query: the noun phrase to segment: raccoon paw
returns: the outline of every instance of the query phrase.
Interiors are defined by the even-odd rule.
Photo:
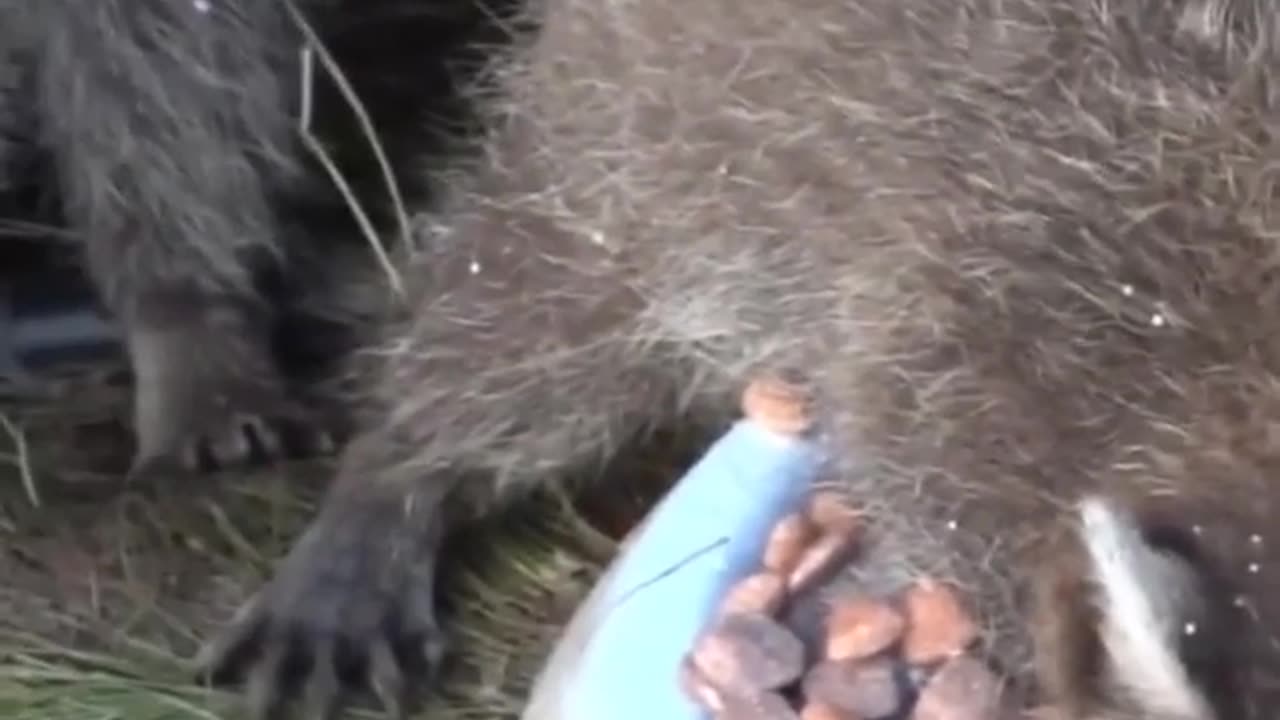
[[[436,543],[409,542],[410,533],[397,531],[396,507],[373,510],[348,509],[317,520],[284,560],[274,578],[245,605],[221,635],[203,650],[197,662],[201,681],[215,686],[244,685],[252,719],[265,720],[286,715],[291,706],[302,705],[303,717],[332,718],[339,716],[351,691],[372,689],[390,717],[407,718],[416,692],[431,681],[446,647],[435,618],[434,587]]]
[[[187,471],[220,469],[260,461],[274,461],[290,454],[310,454],[330,451],[333,439],[312,422],[312,414],[290,396],[275,366],[264,334],[250,333],[243,324],[207,322],[173,325],[160,329],[130,328],[129,348],[135,380],[134,417],[137,448],[133,465],[133,475],[148,474],[163,468]]]

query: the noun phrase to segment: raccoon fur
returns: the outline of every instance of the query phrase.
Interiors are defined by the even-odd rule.
[[[299,373],[280,365],[319,327],[353,339],[385,312],[386,284],[340,190],[303,139],[309,134],[349,184],[384,236],[396,235],[389,196],[379,170],[366,160],[375,141],[396,159],[392,180],[416,201],[425,201],[426,183],[414,183],[435,152],[445,153],[462,115],[455,88],[466,81],[464,44],[479,41],[490,22],[481,3],[408,0],[103,0],[2,1],[0,5],[0,188],[6,213],[29,210],[73,239],[105,308],[118,323],[135,378],[136,471],[177,470],[228,465],[323,447],[332,428],[296,381]],[[375,137],[367,137],[325,59],[331,56],[374,126]]]
[[[348,683],[367,681],[398,716],[409,691],[444,651],[433,609],[434,555],[449,528],[511,496],[641,449],[655,430],[711,430],[734,414],[737,388],[756,371],[800,372],[814,388],[834,463],[827,480],[869,510],[870,552],[843,580],[871,593],[894,591],[924,572],[953,582],[973,600],[986,629],[984,650],[1022,703],[1047,703],[1069,720],[1201,720],[1268,716],[1280,698],[1278,555],[1269,551],[1280,486],[1280,310],[1280,220],[1274,211],[1280,7],[1269,0],[697,0],[547,0],[530,11],[537,27],[504,61],[503,92],[488,101],[490,135],[441,210],[420,214],[419,250],[403,272],[412,283],[413,313],[387,327],[380,368],[368,387],[379,409],[347,447],[327,503],[267,584],[202,658],[214,681],[247,680],[256,713],[274,714],[300,689],[319,714],[336,708]]]

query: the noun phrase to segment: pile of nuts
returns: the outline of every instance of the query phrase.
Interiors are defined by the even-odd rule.
[[[1003,718],[999,682],[987,666],[968,652],[978,636],[978,627],[949,586],[925,578],[897,596],[886,600],[863,597],[841,598],[832,603],[826,615],[820,647],[809,647],[777,618],[792,597],[813,589],[857,552],[864,532],[859,515],[836,494],[822,492],[812,495],[805,511],[783,517],[773,528],[764,551],[761,570],[737,583],[724,599],[718,615],[684,661],[682,681],[685,691],[719,720],[984,720]]]

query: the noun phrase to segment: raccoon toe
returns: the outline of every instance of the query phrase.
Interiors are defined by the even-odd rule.
[[[260,414],[232,412],[227,416],[214,414],[201,430],[190,432],[182,442],[177,457],[184,472],[193,472],[250,466],[254,464],[278,461],[283,459],[327,453],[334,445],[332,438],[323,430],[313,426],[304,419],[305,409],[290,406],[287,401],[279,401],[276,410],[267,410]]]
[[[277,371],[266,342],[234,326],[192,325],[161,330],[147,329],[130,332],[130,351],[135,375],[134,416],[137,447],[133,467],[135,474],[151,472],[159,468],[187,471],[214,470],[325,452],[333,448],[333,440],[304,405],[291,397]]]

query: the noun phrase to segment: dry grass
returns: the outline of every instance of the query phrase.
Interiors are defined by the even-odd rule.
[[[189,662],[199,644],[265,576],[307,517],[328,475],[323,461],[298,462],[276,470],[188,480],[151,488],[124,488],[119,479],[128,450],[128,433],[119,423],[127,404],[128,389],[101,374],[57,380],[30,397],[5,397],[1,406],[14,434],[0,438],[0,531],[6,552],[0,558],[0,572],[7,581],[0,590],[0,716],[17,720],[161,720],[235,718],[236,698],[193,685]],[[515,718],[534,674],[575,604],[612,553],[615,532],[596,529],[619,524],[618,518],[590,523],[581,508],[558,496],[546,496],[487,527],[476,528],[456,546],[479,549],[449,557],[447,614],[458,646],[439,691],[421,715],[426,718]],[[645,506],[641,494],[621,511],[624,519]]]

